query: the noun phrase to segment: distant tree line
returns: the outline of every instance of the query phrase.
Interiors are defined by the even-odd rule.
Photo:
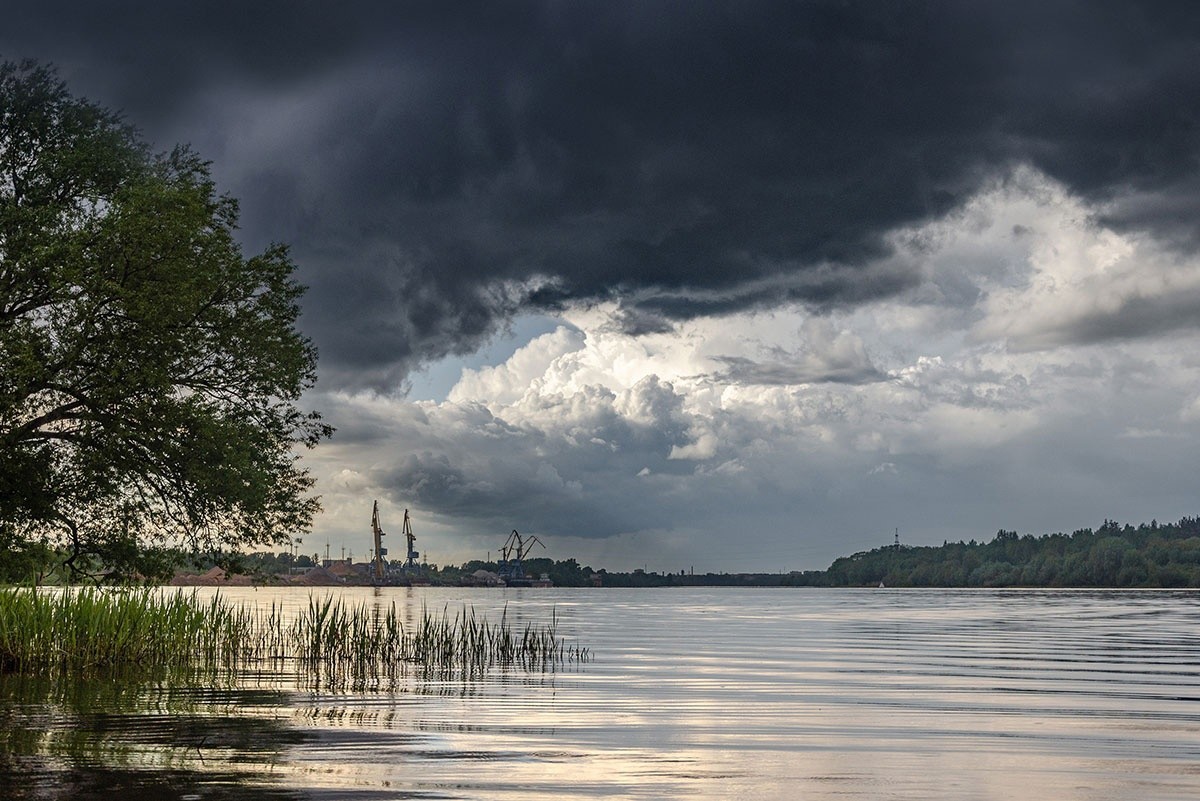
[[[1200,518],[1186,517],[1174,524],[1160,524],[1156,521],[1135,527],[1106,520],[1098,529],[1080,529],[1069,535],[1060,533],[1035,537],[1001,529],[990,542],[948,542],[940,546],[887,546],[837,559],[824,573],[825,586],[876,586],[881,582],[890,587],[1102,587],[1165,588],[1200,587]]]
[[[990,542],[947,542],[940,546],[886,546],[836,559],[828,569],[774,573],[679,573],[650,571],[612,572],[580,564],[576,559],[533,558],[522,563],[527,576],[548,576],[558,587],[665,587],[718,586],[741,587],[788,586],[848,587],[885,585],[889,587],[1077,587],[1200,588],[1200,518],[1184,518],[1173,524],[1122,525],[1107,520],[1097,529],[1083,528],[1069,535],[1060,533],[1035,537],[1001,529]],[[319,555],[218,550],[201,553],[161,548],[141,555],[149,571],[137,577],[152,584],[167,579],[177,569],[202,571],[214,566],[267,581],[273,576],[310,568],[321,562]],[[0,528],[0,584],[30,583],[64,584],[79,577],[61,566],[69,552],[39,543],[6,542]],[[498,571],[497,561],[472,560],[457,566],[425,565],[425,575],[436,584],[453,585],[468,581],[477,570]],[[93,576],[106,576],[105,565],[96,559],[86,567]],[[118,571],[110,576],[125,579]]]

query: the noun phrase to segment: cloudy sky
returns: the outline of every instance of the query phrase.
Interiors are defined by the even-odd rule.
[[[406,506],[429,560],[448,564],[494,553],[512,528],[541,537],[552,555],[615,569],[775,570],[823,568],[836,556],[901,539],[914,544],[992,537],[999,528],[1035,533],[1200,514],[1200,15],[1192,2],[893,2],[479,2],[45,3],[7,10],[0,57],[52,60],[74,91],[123,112],[159,150],[185,141],[210,160],[221,187],[241,200],[245,248],[289,242],[308,292],[301,326],[321,350],[320,384],[307,400],[339,429],[333,440],[307,456],[327,508],[303,548],[368,555],[371,499],[378,498],[393,532]]]

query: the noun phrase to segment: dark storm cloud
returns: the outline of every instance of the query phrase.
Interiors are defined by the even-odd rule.
[[[75,87],[125,112],[150,135],[189,139],[214,160],[222,185],[242,198],[247,241],[289,240],[310,286],[304,325],[321,347],[326,381],[386,385],[423,360],[473,350],[517,310],[618,298],[632,331],[662,331],[674,320],[791,300],[832,309],[896,293],[918,280],[910,265],[879,269],[889,230],[946,213],[997,171],[1028,162],[1091,200],[1114,201],[1136,192],[1136,205],[1111,204],[1116,224],[1166,230],[1182,248],[1196,242],[1200,143],[1200,18],[1191,3],[1039,2],[1020,3],[888,2],[371,4],[94,4],[30,3],[7,13],[0,53],[56,61]]]
[[[1065,345],[1089,345],[1119,339],[1129,340],[1156,336],[1180,330],[1200,328],[1200,289],[1190,287],[1161,296],[1149,297],[1130,296],[1110,309],[1094,311],[1017,334],[1008,338],[1009,349],[1015,352],[1040,350]]]
[[[399,503],[407,501],[455,518],[476,521],[483,527],[502,527],[515,519],[530,529],[585,537],[608,536],[632,526],[635,517],[627,509],[595,502],[563,480],[555,468],[543,463],[541,470],[530,470],[528,458],[494,459],[486,479],[473,479],[444,455],[425,452],[404,457],[396,467],[375,478],[384,490]]]
[[[782,386],[815,383],[861,384],[887,380],[887,376],[867,364],[856,361],[816,364],[808,362],[771,362],[757,361],[743,357],[718,356],[714,360],[726,365],[726,369],[714,377],[716,381],[752,385]]]

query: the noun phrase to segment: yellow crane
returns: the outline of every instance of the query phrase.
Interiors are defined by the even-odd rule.
[[[385,576],[385,568],[386,562],[384,558],[388,552],[382,544],[382,538],[385,534],[380,525],[378,506],[378,500],[373,503],[372,522],[372,528],[375,544],[374,577],[377,583],[383,583]],[[415,547],[415,534],[413,533],[408,509],[404,510],[402,532],[406,539],[406,556],[403,566],[404,573],[414,573],[419,572],[420,568],[417,561],[419,554]]]

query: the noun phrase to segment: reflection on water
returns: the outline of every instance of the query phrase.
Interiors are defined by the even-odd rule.
[[[1192,799],[1200,796],[1200,594],[1185,592],[818,590],[457,590],[431,589],[341,590],[355,602],[435,609],[471,606],[494,621],[504,608],[517,626],[558,616],[561,633],[592,649],[596,661],[553,673],[497,672],[474,682],[413,680],[390,692],[321,694],[304,691],[298,677],[260,672],[224,689],[96,684],[60,688],[18,677],[0,677],[0,797],[14,799],[121,798],[390,799],[396,798],[547,799],[568,797],[850,799]],[[247,590],[222,593],[235,600],[299,609],[307,604],[309,590]]]
[[[290,724],[288,695],[277,690],[159,686],[90,681],[67,685],[42,678],[0,675],[0,799],[53,799],[110,797],[118,792],[136,799],[179,798],[196,795],[202,787],[221,787],[221,798],[299,798],[294,791],[261,792],[260,771],[278,764],[289,749],[302,743],[308,735]],[[269,714],[247,715],[255,710],[271,710]]]

